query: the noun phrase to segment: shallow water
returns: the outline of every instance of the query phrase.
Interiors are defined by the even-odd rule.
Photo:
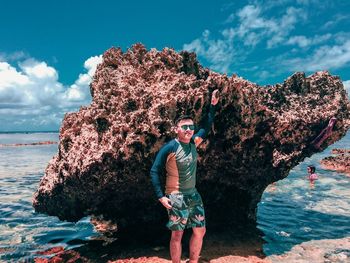
[[[45,145],[10,147],[0,147],[0,247],[0,260],[7,262],[13,262],[24,261],[32,259],[36,252],[44,250],[52,247],[61,246],[68,248],[73,248],[82,244],[96,234],[93,229],[88,218],[81,219],[77,224],[61,221],[56,217],[35,213],[32,204],[32,197],[38,185],[40,179],[43,175],[48,162],[57,152],[57,145]],[[49,140],[54,141],[58,141],[58,133],[36,133],[34,134],[0,134],[0,144],[23,143],[29,143]]]
[[[327,156],[331,155],[331,149],[336,148],[350,147],[350,132],[343,139],[329,147],[323,152],[306,159],[292,170],[287,178],[269,186],[265,191],[261,201],[258,206],[258,228],[264,232],[264,239],[266,243],[263,248],[265,255],[279,254],[290,250],[292,246],[309,240],[330,239],[340,238],[350,236],[350,177],[336,172],[322,169],[319,163],[320,160]],[[315,165],[320,179],[311,184],[306,178],[307,174],[306,170],[308,165]]]
[[[293,246],[302,242],[315,239],[340,238],[350,235],[350,177],[334,172],[323,170],[319,165],[319,160],[329,155],[332,148],[350,147],[350,132],[347,136],[322,153],[312,156],[293,169],[287,178],[268,187],[258,208],[258,228],[263,231],[266,243],[263,247],[264,253],[268,255],[286,252]],[[57,145],[36,145],[38,146],[0,147],[0,261],[9,262],[32,260],[36,252],[59,246],[69,249],[75,248],[98,236],[90,223],[88,218],[84,218],[77,223],[62,222],[55,217],[35,213],[32,207],[32,196],[36,189],[49,160],[57,153]],[[30,134],[0,134],[0,144],[23,143],[28,143],[51,140],[58,141],[58,133],[34,133]],[[316,165],[320,179],[311,187],[306,177],[306,167],[310,164]]]

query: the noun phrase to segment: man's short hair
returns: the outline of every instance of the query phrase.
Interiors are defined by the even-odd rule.
[[[175,124],[178,125],[178,124],[181,120],[185,120],[189,119],[193,121],[193,118],[189,115],[181,115],[176,119]]]

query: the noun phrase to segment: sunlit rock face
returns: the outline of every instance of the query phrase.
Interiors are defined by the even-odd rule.
[[[191,114],[199,127],[206,118],[213,90],[220,89],[220,97],[213,126],[207,139],[198,150],[197,186],[205,203],[208,225],[212,226],[240,221],[255,221],[257,205],[266,186],[287,176],[290,170],[305,158],[327,147],[344,136],[349,126],[349,101],[340,79],[325,72],[318,72],[308,77],[301,73],[295,73],[282,84],[262,87],[234,75],[229,77],[202,67],[198,62],[194,53],[182,52],[178,53],[168,48],[158,51],[154,49],[148,50],[139,43],[123,53],[120,49],[112,48],[105,52],[102,63],[98,67],[91,85],[92,103],[76,112],[65,115],[60,131],[59,151],[49,163],[34,198],[34,206],[37,211],[57,216],[61,219],[76,221],[86,215],[93,215],[116,222],[119,229],[154,226],[164,228],[166,212],[157,201],[150,180],[149,172],[155,156],[161,146],[174,137],[174,120],[181,114]],[[337,118],[333,127],[322,135],[332,117]]]

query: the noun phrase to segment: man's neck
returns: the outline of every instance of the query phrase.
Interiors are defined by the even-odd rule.
[[[189,144],[191,139],[185,140],[187,139],[180,139],[178,136],[177,139],[180,143],[181,142],[187,144]]]

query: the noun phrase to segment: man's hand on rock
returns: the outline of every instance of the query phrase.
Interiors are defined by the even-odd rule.
[[[219,90],[217,89],[213,91],[211,99],[211,104],[214,106],[218,103],[219,99]]]
[[[170,204],[170,199],[164,196],[165,197],[160,198],[159,200],[166,209],[171,209],[172,207]]]

